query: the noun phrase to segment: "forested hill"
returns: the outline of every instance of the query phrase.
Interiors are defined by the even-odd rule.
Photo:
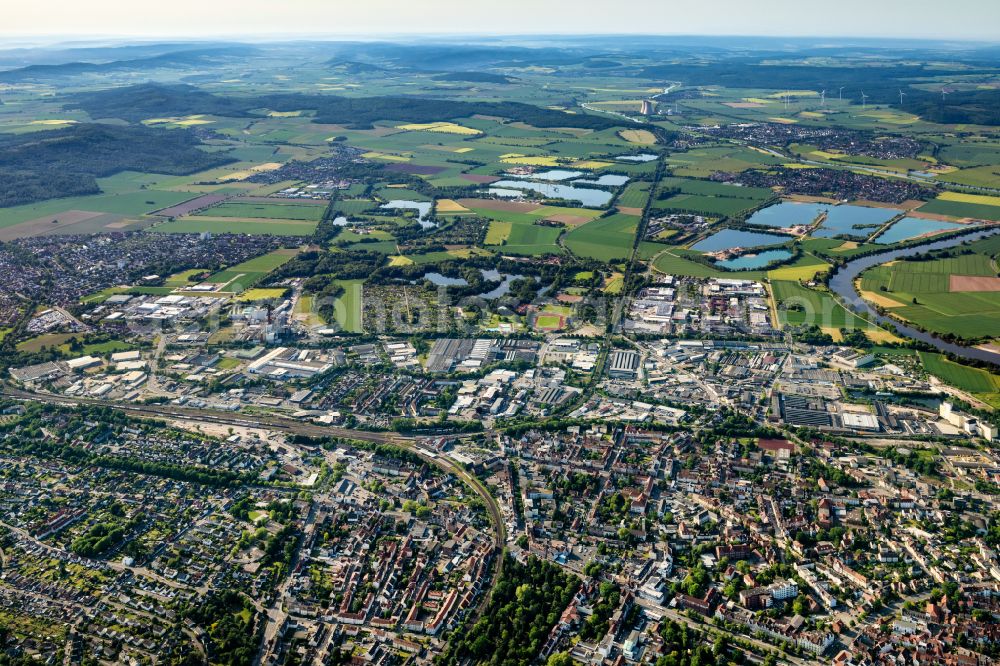
[[[144,84],[76,95],[68,100],[68,107],[82,109],[93,118],[119,118],[133,123],[155,117],[203,114],[236,117],[252,117],[263,108],[278,111],[314,110],[316,123],[343,124],[357,129],[370,128],[375,120],[402,121],[419,123],[464,118],[478,114],[501,117],[539,127],[569,127],[600,130],[618,126],[622,123],[614,119],[581,113],[573,114],[517,102],[468,102],[417,97],[385,96],[352,98],[332,96],[292,94],[249,96],[218,96],[189,85],[168,85]]]
[[[647,67],[640,72],[642,76],[678,81],[688,86],[718,86],[792,90],[827,91],[828,95],[840,95],[843,87],[843,98],[859,100],[863,90],[869,104],[885,104],[919,116],[930,122],[1000,125],[1000,89],[951,90],[942,95],[939,81],[943,76],[990,77],[1000,74],[1000,67],[990,63],[977,63],[973,66],[935,67],[931,65],[895,63],[891,65],[848,66],[804,65],[746,58],[706,64],[680,63]],[[899,91],[906,93],[901,105]]]
[[[180,175],[192,173],[232,162],[225,154],[209,153],[199,149],[200,140],[187,130],[164,130],[138,126],[127,127],[98,124],[79,124],[64,129],[17,135],[0,135],[0,206],[11,206],[60,197],[100,193],[96,179],[127,170]]]

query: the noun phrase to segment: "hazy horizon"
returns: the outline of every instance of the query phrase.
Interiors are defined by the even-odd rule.
[[[283,3],[225,0],[210,1],[180,0],[158,7],[122,0],[92,0],[86,4],[61,0],[39,0],[31,4],[21,3],[6,9],[0,39],[10,42],[37,42],[78,39],[171,39],[234,38],[260,40],[293,39],[375,38],[411,36],[560,35],[727,36],[793,38],[865,39],[873,38],[1000,42],[1000,4],[979,0],[956,0],[950,3],[892,0],[875,4],[864,0],[843,0],[822,15],[788,0],[760,0],[751,6],[738,0],[717,0],[707,12],[703,2],[681,0],[668,4],[652,0],[637,0],[623,8],[589,0],[537,2],[511,0],[495,5],[444,0],[402,6],[391,0],[371,0],[359,6],[313,0],[289,0]]]

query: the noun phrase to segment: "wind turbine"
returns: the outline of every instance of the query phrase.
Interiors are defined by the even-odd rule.
[[[821,108],[825,107],[825,95],[826,91],[825,89],[821,91]]]
[[[839,100],[842,101],[843,99],[842,92],[843,94],[844,87],[840,87],[839,90]]]
[[[787,90],[784,94],[784,107],[786,111],[788,110],[789,102],[789,93]]]
[[[946,88],[942,88],[941,91],[942,98],[942,102],[944,102],[946,97],[949,93]]]
[[[900,89],[899,88],[900,107],[904,106],[903,105],[903,98],[907,95]]]
[[[866,109],[866,101],[868,96],[865,94],[863,90],[862,89],[861,93],[863,105],[863,110]]]

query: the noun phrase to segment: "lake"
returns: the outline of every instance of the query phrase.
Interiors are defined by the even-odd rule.
[[[776,261],[783,260],[790,258],[794,253],[786,249],[776,249],[763,251],[756,253],[748,253],[723,261],[716,262],[717,266],[730,270],[749,270],[763,268]]]
[[[612,174],[607,174],[599,177],[599,178],[590,180],[584,179],[572,181],[574,185],[580,184],[585,185],[610,186],[618,187],[627,183],[630,179],[628,176]]]
[[[506,198],[515,198],[524,196],[524,191],[519,190],[500,188],[491,188],[487,191],[491,195]]]
[[[800,225],[808,225],[814,222],[820,214],[832,208],[830,204],[789,202],[783,202],[762,209],[753,214],[747,221],[748,224],[778,228],[785,228]]]
[[[827,217],[819,228],[812,235],[816,237],[830,238],[841,235],[846,235],[862,238],[866,238],[891,219],[904,211],[899,209],[883,208],[876,208],[848,205],[842,205],[829,208]]]
[[[469,283],[463,278],[455,278],[449,277],[437,272],[430,272],[423,275],[421,279],[429,281],[438,286],[465,286]]]
[[[430,222],[425,219],[430,212],[433,206],[433,202],[421,202],[405,200],[393,200],[381,206],[382,209],[410,209],[418,211],[418,221],[422,228],[431,228],[437,226],[432,222]]]
[[[658,159],[658,156],[654,154],[640,154],[636,155],[628,155],[618,156],[614,158],[618,160],[637,162],[649,162]]]
[[[891,244],[907,240],[935,232],[948,230],[949,231],[968,226],[963,224],[941,221],[910,217],[905,217],[895,223],[874,241],[880,244]]]
[[[494,299],[505,295],[509,292],[511,283],[515,280],[525,277],[523,275],[513,274],[503,274],[493,268],[489,270],[483,270],[482,274],[485,279],[491,281],[502,280],[498,286],[490,291],[479,294],[478,296],[485,299]]]
[[[584,172],[567,170],[554,169],[542,172],[535,173],[527,175],[520,175],[515,177],[535,180],[554,181],[559,181],[566,180],[570,178],[576,178],[584,175]]]
[[[477,297],[489,300],[501,297],[507,294],[513,281],[524,277],[523,275],[502,273],[494,269],[480,270],[484,279],[490,282],[500,282],[497,286],[490,290],[476,295]],[[427,272],[420,279],[412,281],[413,284],[426,280],[438,286],[468,286],[468,281],[461,277],[455,278],[444,275],[438,272]]]
[[[573,187],[568,185],[528,182],[512,180],[503,180],[492,184],[496,188],[505,189],[528,190],[540,193],[543,197],[582,201],[584,206],[598,207],[606,205],[613,197],[612,193],[600,190]],[[494,193],[492,188],[489,192]]]
[[[789,236],[736,230],[732,229],[724,229],[694,245],[692,249],[702,252],[715,252],[726,249],[738,247],[747,248],[761,247],[786,243],[793,238]]]

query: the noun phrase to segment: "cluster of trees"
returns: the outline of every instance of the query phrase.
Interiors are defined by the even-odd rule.
[[[935,454],[926,450],[921,456],[921,449],[906,449],[906,454],[895,448],[880,448],[864,443],[855,443],[856,447],[864,452],[891,460],[895,464],[902,465],[919,474],[934,477],[940,477],[938,465]]]
[[[189,174],[231,162],[232,158],[220,153],[211,153],[199,150],[200,140],[190,131],[157,129],[139,125],[127,127],[92,123],[82,123],[58,130],[38,134],[4,135],[0,138],[0,207],[19,205],[52,198],[100,193],[96,179],[127,170],[172,174]]]
[[[126,536],[133,523],[126,523],[107,521],[93,524],[84,534],[74,539],[70,546],[70,550],[80,556],[90,558],[97,557],[113,547],[119,545]]]
[[[659,632],[664,641],[664,654],[656,662],[656,666],[726,666],[731,663],[736,663],[727,656],[728,648],[725,639],[720,636],[711,647],[706,643],[702,634],[696,630],[690,628],[685,624],[668,619],[664,619],[661,624]]]
[[[600,587],[600,596],[598,602],[594,604],[592,613],[584,622],[580,629],[579,635],[581,640],[588,641],[600,640],[609,630],[609,620],[611,616],[618,607],[621,599],[619,586],[611,582],[603,582]]]
[[[534,661],[551,630],[579,587],[579,580],[549,562],[531,556],[524,564],[506,555],[503,571],[484,614],[474,625],[450,639],[449,647],[441,659],[442,666],[451,666],[471,662],[496,666],[520,666]]]
[[[204,629],[209,638],[206,645],[209,652],[207,662],[223,666],[246,666],[254,662],[259,643],[260,623],[256,622],[257,613],[251,601],[242,594],[234,590],[225,590],[207,597],[200,605],[185,610],[182,615]],[[186,666],[205,663],[204,659],[196,653],[188,652],[175,663],[181,666]]]
[[[286,525],[276,533],[269,535],[266,540],[263,547],[264,555],[261,560],[261,565],[265,567],[279,564],[282,573],[287,572],[293,559],[301,537],[299,530],[293,525]]]

